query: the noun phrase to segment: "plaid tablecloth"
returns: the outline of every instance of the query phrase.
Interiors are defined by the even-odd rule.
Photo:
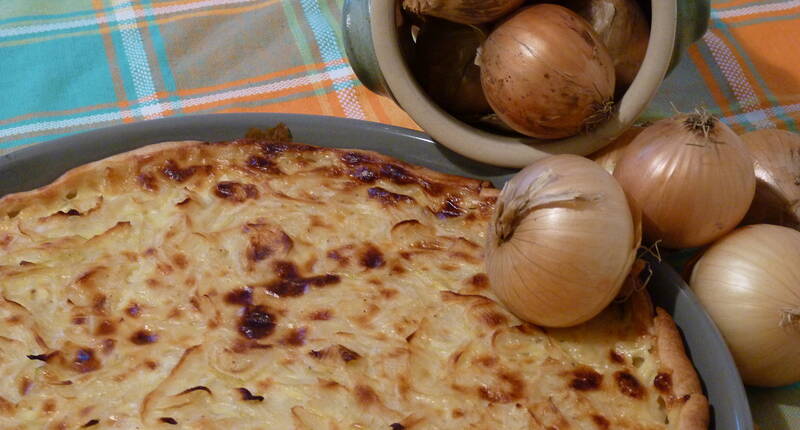
[[[358,83],[345,58],[340,31],[340,0],[0,0],[0,152],[98,127],[175,115],[215,112],[294,112],[350,117],[409,127],[417,127],[393,102],[370,93]],[[645,116],[650,118],[669,115],[674,107],[686,111],[702,104],[739,131],[767,127],[785,128],[796,131],[800,120],[800,0],[714,0],[711,30],[685,54],[682,62],[664,84],[660,94]],[[800,386],[777,389],[750,389],[749,394],[756,422],[765,430],[800,429]]]

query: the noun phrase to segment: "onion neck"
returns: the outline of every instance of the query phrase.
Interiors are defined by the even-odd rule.
[[[698,109],[693,113],[688,115],[684,121],[684,124],[688,130],[698,136],[701,136],[708,139],[715,129],[715,118],[704,109]]]
[[[792,329],[796,330],[800,332],[800,307],[795,308],[789,308],[781,310],[781,316],[780,327],[785,328]]]
[[[549,205],[583,201],[595,201],[603,197],[600,193],[592,194],[583,193],[576,191],[565,191],[554,193],[545,192],[546,187],[558,180],[559,176],[550,170],[548,170],[528,183],[524,189],[519,189],[517,183],[514,179],[506,183],[501,192],[493,222],[496,240],[495,246],[500,246],[511,239],[520,224],[528,214],[537,209]]]

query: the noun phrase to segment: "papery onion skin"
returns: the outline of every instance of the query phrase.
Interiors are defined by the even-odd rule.
[[[565,5],[575,11],[589,22],[600,37],[612,58],[615,66],[617,94],[621,94],[633,81],[645,57],[649,40],[650,27],[647,18],[636,0],[568,0]]]
[[[502,120],[516,131],[529,136],[544,139],[557,139],[572,136],[595,127],[609,117],[612,111],[615,81],[613,61],[597,35],[585,20],[567,8],[551,4],[539,4],[522,10],[506,20],[493,30],[483,47],[480,58],[482,87],[490,105]]]
[[[637,126],[633,126],[626,131],[612,142],[600,150],[590,155],[589,158],[593,160],[612,175],[617,163],[622,156],[624,151],[627,147],[645,128]]]
[[[403,0],[403,8],[411,12],[441,18],[450,21],[463,24],[480,24],[495,21],[521,6],[524,0]]]
[[[635,138],[624,152],[615,169],[614,175],[642,213],[645,236],[652,242],[661,241],[661,245],[670,248],[685,248],[701,246],[712,242],[730,231],[740,223],[752,202],[755,190],[755,177],[749,152],[739,137],[725,124],[705,113],[677,115],[654,123]]]
[[[741,137],[747,146],[753,158],[755,173],[757,181],[755,198],[744,220],[745,224],[765,223],[782,225],[800,230],[800,135],[785,130],[765,129],[746,133]]]
[[[635,260],[640,238],[624,192],[612,176],[591,160],[573,155],[555,155],[534,162],[509,181],[498,198],[494,220],[490,224],[487,247],[486,266],[492,289],[509,310],[522,319],[541,326],[564,327],[579,324],[594,317],[616,297]]]
[[[430,19],[421,30],[417,39],[414,69],[416,76],[427,93],[441,106],[450,113],[461,114],[480,114],[492,111],[483,93],[480,81],[480,68],[474,63],[477,50],[486,37],[482,30],[476,27],[452,23],[442,20]]]
[[[800,381],[800,232],[786,227],[760,224],[740,228],[711,246],[694,267],[690,282],[692,289],[720,330],[726,340],[745,383],[760,386],[780,386]]]

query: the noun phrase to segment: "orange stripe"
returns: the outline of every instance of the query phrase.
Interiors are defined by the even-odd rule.
[[[302,65],[283,70],[243,79],[227,82],[221,84],[210,86],[178,91],[178,96],[190,96],[203,93],[208,93],[239,86],[257,83],[264,81],[286,76],[300,72],[312,71],[320,71],[325,68],[326,64],[321,62],[316,64],[306,65]],[[343,60],[337,60],[327,65],[331,66],[341,64]]]
[[[212,108],[225,106],[234,103],[273,99],[298,93],[313,90],[313,84],[307,84],[300,86],[281,90],[265,94],[255,94],[222,100],[188,107],[184,107],[184,111],[189,112],[193,112]],[[331,82],[330,80],[325,80],[326,86],[330,86]]]
[[[721,110],[723,116],[729,116],[734,114],[729,101],[723,94],[718,82],[714,78],[709,65],[701,55],[698,48],[694,45],[689,47],[688,52],[689,56],[695,65],[698,71],[704,80],[712,96]]]

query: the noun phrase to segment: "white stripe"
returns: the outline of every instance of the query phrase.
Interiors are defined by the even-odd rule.
[[[350,67],[343,67],[338,69],[306,76],[244,89],[232,90],[183,100],[175,102],[160,102],[150,106],[161,110],[185,108],[254,95],[266,94],[283,90],[302,86],[317,82],[328,80],[352,79],[355,75]],[[39,132],[71,128],[80,126],[120,120],[124,118],[133,118],[135,114],[133,108],[118,112],[97,114],[63,120],[47,121],[0,129],[0,138]]]
[[[751,6],[722,11],[712,11],[711,14],[712,18],[719,19],[735,17],[765,13],[769,12],[782,11],[798,7],[800,7],[800,0],[790,0],[787,1],[776,3]]]
[[[132,24],[122,26],[120,31],[124,54],[127,60],[137,99],[142,100],[146,103],[157,101],[155,85],[141,34],[137,26],[133,25],[135,17],[135,13],[130,0],[114,0],[114,6],[123,6],[115,8],[114,13],[116,21],[125,24]],[[160,107],[146,106],[146,111],[142,109],[142,114],[146,119],[161,118],[163,111]]]
[[[54,31],[96,26],[102,24],[119,22],[107,14],[103,14],[98,17],[80,19],[76,20],[42,24],[29,25],[0,29],[0,38],[7,37],[12,37]],[[155,7],[148,11],[141,10],[141,9],[134,11],[133,15],[128,14],[126,19],[139,19],[143,17],[165,15],[216,6],[222,6],[234,4],[251,3],[262,0],[206,0],[193,3],[169,6]],[[112,8],[112,14],[116,16],[117,10]]]
[[[715,34],[709,30],[702,38],[709,48],[714,59],[732,90],[739,104],[744,112],[751,113],[749,117],[757,128],[775,126],[763,113],[759,114],[758,111],[761,105],[760,101],[746,78],[740,65],[727,45]]]

